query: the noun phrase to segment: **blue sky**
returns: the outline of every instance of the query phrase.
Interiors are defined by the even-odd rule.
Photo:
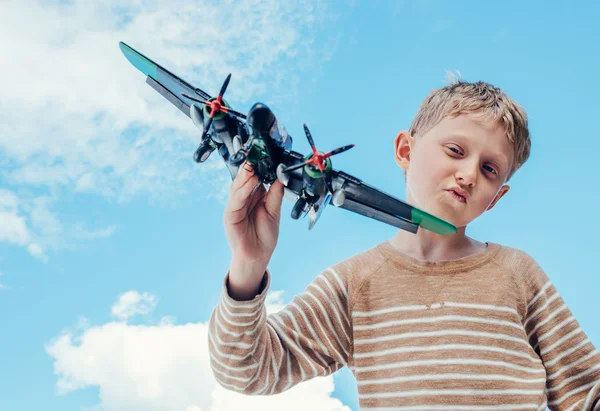
[[[206,324],[218,298],[230,255],[221,223],[230,178],[216,157],[200,167],[191,160],[200,135],[189,120],[153,91],[119,51],[118,41],[124,41],[204,90],[215,95],[226,74],[233,72],[227,99],[241,112],[258,100],[269,104],[294,138],[294,150],[309,152],[301,124],[307,123],[321,151],[354,142],[356,148],[335,158],[334,166],[400,198],[406,198],[402,173],[393,160],[393,140],[399,130],[407,128],[421,101],[432,88],[444,86],[447,72],[457,70],[469,81],[484,80],[498,86],[523,105],[530,117],[532,156],[511,181],[511,190],[490,213],[483,214],[466,232],[477,240],[497,242],[529,252],[548,274],[595,346],[600,346],[597,252],[600,227],[597,158],[600,147],[597,129],[600,61],[597,2],[551,5],[546,2],[518,2],[364,1],[309,3],[244,2],[240,7],[179,1],[140,5],[124,2],[95,5],[81,0],[66,3],[9,1],[0,3],[1,98],[0,105],[0,306],[0,410],[152,410],[215,411],[233,409],[245,399],[229,397],[216,387],[207,367]],[[292,204],[285,201],[278,247],[271,262],[273,308],[289,302],[324,268],[393,236],[395,228],[329,207],[313,230],[307,231],[308,221],[289,219]],[[315,381],[282,398],[248,399],[245,409],[281,410],[281,401],[293,401],[301,409],[358,411],[352,375],[345,368],[332,378]]]

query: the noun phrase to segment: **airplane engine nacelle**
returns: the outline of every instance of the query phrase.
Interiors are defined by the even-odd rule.
[[[315,178],[315,176],[305,170],[303,173],[303,185],[305,192],[311,196],[315,197],[319,197],[322,195],[324,195],[327,189],[324,177],[319,177]],[[307,168],[312,166],[306,166]]]
[[[199,132],[203,132],[204,128],[203,112],[202,114],[203,108],[199,107],[197,103],[194,103],[190,105],[190,116],[192,120],[194,125],[201,131]]]
[[[212,129],[213,129],[212,138],[217,142],[225,144],[227,146],[230,153],[234,152],[232,137],[238,133],[235,120],[226,117],[219,120],[213,120]]]
[[[225,145],[229,154],[235,153],[231,136],[238,135],[237,124],[233,119],[229,118],[223,113],[218,113],[213,119],[211,127],[213,132],[210,133],[212,140],[218,143]],[[207,119],[209,115],[208,106],[201,106],[194,102],[190,107],[190,116],[195,126],[202,132],[204,129],[205,119]]]
[[[343,188],[341,188],[335,192],[332,198],[332,202],[334,206],[339,207],[343,205],[345,201],[345,194]]]
[[[331,172],[331,161],[328,157],[325,161],[325,173],[321,172],[319,169],[312,165],[307,165],[303,167],[303,185],[304,189],[308,194],[312,196],[319,197],[325,195],[328,189],[325,179],[325,174]],[[308,158],[312,157],[311,154]]]

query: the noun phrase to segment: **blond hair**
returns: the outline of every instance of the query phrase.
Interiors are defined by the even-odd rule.
[[[423,101],[411,124],[409,131],[413,136],[422,135],[440,122],[444,117],[470,113],[480,116],[485,120],[502,125],[506,136],[513,146],[514,150],[514,159],[512,167],[506,179],[507,182],[513,175],[527,160],[530,154],[531,145],[527,115],[521,106],[509,97],[500,89],[488,83],[480,81],[471,83],[453,77],[450,84],[442,88],[433,90]]]

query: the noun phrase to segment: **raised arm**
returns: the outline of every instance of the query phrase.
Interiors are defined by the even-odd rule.
[[[309,286],[305,291],[279,312],[267,315],[265,300],[270,283],[270,272],[266,272],[260,293],[251,300],[239,301],[232,298],[228,291],[228,274],[224,280],[222,296],[210,319],[209,328],[209,340],[210,362],[216,379],[224,388],[252,395],[270,395],[280,393],[303,381],[319,376],[329,375],[346,365],[351,352],[351,324],[348,311],[347,281],[332,268],[323,271]]]

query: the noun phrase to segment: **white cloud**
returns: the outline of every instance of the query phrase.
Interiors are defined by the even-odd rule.
[[[30,237],[25,218],[19,214],[19,200],[14,192],[4,189],[0,189],[0,241],[2,241],[19,245],[26,245],[28,242]]]
[[[116,225],[111,225],[107,227],[102,229],[92,230],[87,230],[80,225],[77,225],[76,228],[77,236],[80,238],[90,239],[107,238],[111,236],[116,230]]]
[[[15,213],[11,213],[3,211],[0,211],[0,241],[3,241],[20,245],[26,245],[29,239],[29,233],[26,225],[25,218]]]
[[[16,212],[18,208],[19,201],[17,196],[12,192],[8,190],[4,189],[0,189],[0,210],[8,212]]]
[[[33,256],[37,258],[41,259],[45,262],[47,262],[47,256],[45,256],[44,251],[40,245],[36,243],[31,243],[27,248],[28,252]]]
[[[269,291],[265,300],[265,303],[267,307],[267,313],[270,314],[278,311],[285,307],[285,305],[282,298],[283,294],[283,290]]]
[[[145,315],[151,312],[157,304],[157,298],[149,293],[145,292],[141,294],[134,290],[132,290],[121,295],[118,300],[113,306],[111,310],[114,316],[121,320],[125,320],[139,314]]]
[[[100,411],[167,411],[227,411],[243,409],[247,411],[278,411],[283,409],[291,411],[351,411],[340,400],[331,397],[334,387],[333,376],[316,378],[298,385],[281,394],[270,396],[248,396],[225,390],[215,381],[210,367],[207,343],[207,323],[193,323],[174,325],[172,318],[152,326],[129,325],[124,322],[112,322],[97,326],[78,326],[80,332],[66,331],[45,346],[47,353],[53,358],[55,372],[58,377],[57,388],[60,395],[88,387],[99,387],[99,403],[92,409]],[[280,308],[280,293],[275,293],[269,300],[279,302],[274,306],[267,306],[268,312]]]
[[[170,3],[151,1],[141,3],[137,0],[92,2],[81,0],[59,2],[6,0],[0,3],[0,47],[4,58],[0,70],[0,156],[3,160],[0,184],[34,190],[38,197],[51,198],[53,204],[59,203],[66,194],[83,193],[98,195],[110,201],[127,201],[140,193],[161,201],[195,189],[205,181],[212,185],[212,195],[224,202],[230,178],[216,155],[200,167],[190,160],[200,138],[191,121],[145,83],[144,75],[136,70],[121,53],[117,43],[123,40],[193,84],[215,95],[227,72],[234,75],[226,96],[241,112],[247,110],[254,101],[265,100],[272,103],[293,97],[298,75],[303,69],[316,68],[331,53],[330,44],[315,43],[314,35],[324,15],[321,2],[262,0],[219,3],[204,1],[174,0]],[[10,214],[0,232],[0,241],[10,241],[27,247],[32,233],[46,241],[37,241],[41,249],[58,249],[66,243],[71,247],[77,236],[69,234],[56,214],[41,212],[51,204],[30,204],[37,214],[23,215]],[[41,228],[27,227],[24,217],[28,217],[33,225],[41,224]],[[198,166],[205,177],[198,179]]]
[[[27,190],[20,190],[19,194],[7,189],[0,189],[0,241],[24,247],[30,255],[44,262],[48,262],[47,250],[75,249],[82,240],[89,240],[110,237],[115,231],[117,226],[113,225],[103,228],[91,229],[85,228],[81,221],[72,223],[61,221],[60,215],[56,210],[58,199],[54,197],[44,195],[36,196]]]
[[[19,199],[16,194],[11,191],[4,189],[0,189],[0,242],[5,242],[16,245],[26,247],[28,252],[34,257],[46,261],[46,257],[41,246],[36,242],[32,234],[25,216],[21,214],[20,206],[22,203]]]

